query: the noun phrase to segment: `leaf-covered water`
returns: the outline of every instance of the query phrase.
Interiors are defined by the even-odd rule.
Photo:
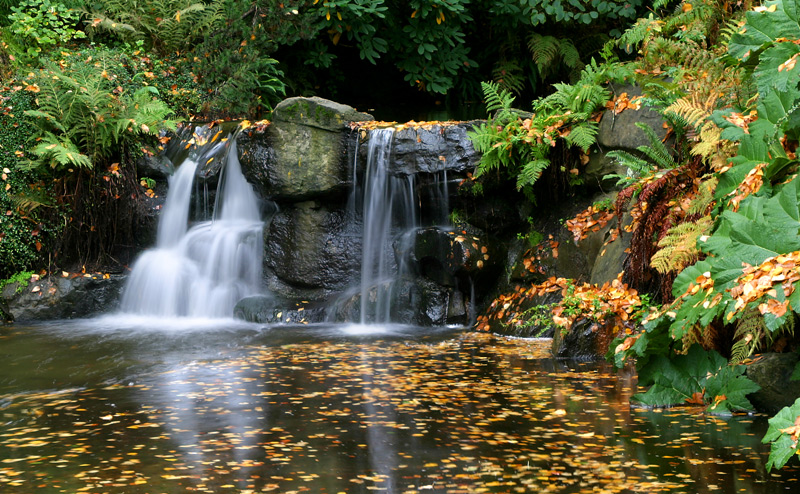
[[[631,409],[628,398],[637,391],[632,373],[618,373],[603,365],[562,364],[549,359],[548,341],[511,339],[446,330],[423,336],[423,330],[399,327],[364,327],[261,328],[250,326],[187,328],[175,330],[107,329],[91,323],[0,329],[0,490],[5,493],[57,492],[128,493],[220,492],[430,492],[453,493],[498,492],[698,492],[755,493],[792,492],[800,487],[797,468],[766,474],[766,449],[759,443],[767,421],[761,417],[714,418],[692,408],[660,410]]]

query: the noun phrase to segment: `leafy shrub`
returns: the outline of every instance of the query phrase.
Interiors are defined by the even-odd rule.
[[[41,266],[40,255],[52,246],[53,236],[58,232],[57,223],[48,220],[47,215],[40,214],[44,210],[52,209],[53,205],[47,197],[51,186],[35,171],[19,169],[16,165],[21,160],[25,159],[28,138],[36,130],[24,117],[25,110],[34,108],[33,92],[23,90],[21,85],[15,89],[10,89],[0,92],[0,278],[6,278],[17,272],[24,271]]]
[[[800,398],[798,398],[792,406],[782,408],[774,417],[769,419],[769,428],[762,441],[765,443],[771,443],[770,455],[766,466],[769,472],[773,468],[782,468],[794,455],[798,454],[798,437],[800,437],[800,424],[798,424],[798,418],[800,418]]]
[[[649,387],[646,392],[634,395],[631,399],[649,406],[666,406],[683,404],[708,405],[708,410],[713,413],[729,413],[733,411],[745,411],[754,409],[746,396],[761,388],[744,376],[745,366],[741,365],[731,366],[725,358],[715,351],[705,351],[700,345],[694,344],[685,354],[671,356],[659,355],[649,359],[645,365],[637,366],[639,385]]]
[[[559,83],[554,85],[556,92],[533,102],[533,115],[524,119],[512,107],[514,99],[509,90],[504,90],[494,83],[482,83],[488,111],[495,114],[488,121],[475,127],[468,135],[476,149],[483,154],[474,176],[478,178],[490,171],[501,169],[510,177],[516,180],[517,188],[524,191],[530,199],[535,200],[533,186],[551,164],[550,152],[560,138],[570,146],[579,147],[584,154],[595,143],[598,126],[597,122],[591,118],[595,112],[603,107],[610,97],[610,91],[603,85],[610,80],[621,80],[630,75],[621,65],[615,64],[598,65],[593,63],[584,69],[580,80],[574,84]]]
[[[86,10],[87,18],[87,27],[90,31],[105,30],[115,34],[128,41],[146,40],[150,48],[161,54],[184,50],[194,45],[206,35],[224,23],[221,0],[206,2],[195,2],[191,0],[158,0],[143,2],[132,0],[100,0],[90,4],[92,10]]]
[[[20,44],[24,44],[26,54],[30,57],[36,57],[41,53],[43,47],[53,47],[62,45],[74,39],[86,37],[83,31],[75,29],[81,14],[76,10],[68,8],[59,2],[47,0],[22,0],[17,6],[10,9],[14,12],[9,16],[10,24],[9,29],[20,38]]]
[[[98,71],[99,67],[87,64],[73,66],[68,74],[53,63],[48,63],[39,71],[36,81],[41,92],[38,97],[38,109],[25,111],[39,130],[39,142],[30,151],[38,157],[31,162],[33,166],[44,165],[62,171],[74,168],[91,168],[104,162],[124,140],[131,140],[139,134],[154,135],[161,126],[170,125],[166,118],[172,112],[164,103],[157,99],[158,91],[150,86],[143,86],[130,95],[118,92],[111,84],[107,72]]]

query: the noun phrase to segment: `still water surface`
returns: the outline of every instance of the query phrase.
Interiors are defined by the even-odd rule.
[[[800,472],[795,467],[768,474],[764,467],[768,451],[760,442],[767,420],[760,416],[712,417],[697,409],[642,410],[629,407],[636,381],[630,372],[617,372],[604,365],[555,362],[547,357],[548,341],[507,339],[449,329],[433,330],[399,326],[342,326],[264,327],[232,322],[105,319],[0,328],[0,493],[62,492],[125,493],[239,492],[389,493],[624,492],[747,493],[800,492]]]

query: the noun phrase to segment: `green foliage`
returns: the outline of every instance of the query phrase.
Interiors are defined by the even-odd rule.
[[[31,162],[31,166],[45,166],[63,171],[72,168],[90,168],[103,162],[111,156],[124,140],[131,140],[140,134],[154,135],[160,127],[173,125],[165,118],[172,112],[165,104],[157,99],[158,91],[150,86],[141,87],[132,94],[119,94],[107,77],[94,66],[89,64],[72,66],[69,75],[54,63],[48,63],[37,73],[36,82],[41,91],[37,99],[39,106],[37,110],[29,110],[25,113],[38,128],[40,140],[30,151],[38,157]]]
[[[72,40],[85,37],[84,32],[74,29],[80,18],[80,13],[67,7],[60,2],[47,0],[21,0],[17,6],[10,8],[13,12],[8,18],[10,22],[9,28],[18,38],[19,43],[25,46],[25,53],[32,58],[36,57],[41,53],[43,48],[49,48],[62,45]]]
[[[535,200],[532,188],[551,163],[550,151],[562,137],[569,146],[575,146],[586,152],[595,143],[598,127],[597,122],[591,119],[593,113],[603,106],[610,97],[610,91],[602,86],[611,79],[622,78],[630,74],[616,64],[598,65],[593,61],[582,70],[581,79],[573,85],[564,83],[554,84],[557,92],[533,102],[533,113],[530,118],[523,119],[511,106],[515,100],[510,91],[495,83],[482,83],[487,110],[495,114],[488,121],[475,127],[468,135],[476,149],[483,155],[474,175],[478,179],[489,171],[502,170],[507,176],[516,179],[517,188],[525,192],[531,200]]]
[[[706,404],[711,413],[729,413],[733,411],[752,410],[752,406],[745,396],[761,388],[744,376],[745,366],[730,366],[726,359],[714,351],[705,351],[698,345],[693,345],[685,355],[676,355],[670,358],[664,355],[659,355],[648,360],[646,365],[637,368],[641,385],[650,386],[646,392],[634,395],[632,399],[648,406],[666,406],[684,404]]]
[[[33,198],[39,198],[39,202],[48,201],[40,196],[47,196],[52,182],[44,181],[37,172],[16,168],[19,161],[24,160],[29,137],[35,130],[24,117],[24,111],[34,108],[33,93],[22,90],[16,91],[2,90],[0,94],[0,154],[0,278],[8,277],[18,272],[39,267],[40,254],[50,246],[53,235],[58,233],[57,225],[38,214],[51,208],[35,208],[32,202],[25,202]]]
[[[789,460],[793,455],[798,454],[798,436],[800,432],[798,428],[798,417],[800,417],[800,397],[791,406],[785,407],[778,412],[775,416],[769,419],[769,427],[762,441],[764,443],[771,443],[770,455],[766,466],[768,471],[774,468],[782,468]]]
[[[623,18],[634,19],[643,3],[641,0],[636,0],[628,2],[613,0],[609,1],[593,0],[586,2],[571,0],[563,2],[559,0],[554,1],[546,0],[521,0],[522,14],[532,27],[547,23],[575,23],[587,25],[591,24],[602,17],[608,19]]]
[[[244,3],[233,0],[225,0],[223,4],[226,23],[203,37],[203,41],[192,50],[192,61],[188,65],[196,76],[202,92],[209,95],[202,112],[217,117],[256,117],[265,111],[269,111],[284,96],[286,88],[284,74],[276,59],[271,56],[280,43],[291,44],[301,39],[312,35],[314,18],[310,15],[297,14],[296,5],[303,2],[291,1],[278,3],[272,0],[262,0],[251,3]]]
[[[550,330],[559,330],[553,321],[553,309],[557,304],[549,304],[535,305],[521,312],[517,318],[519,321],[515,324],[511,324],[503,323],[503,327],[508,331],[528,337],[540,337]]]
[[[543,79],[555,71],[559,64],[565,65],[568,69],[575,70],[579,70],[583,65],[578,50],[574,44],[570,39],[560,38],[552,36],[544,36],[537,33],[532,33],[528,38],[527,44],[528,48],[537,67],[539,75]]]
[[[0,293],[8,285],[17,283],[16,293],[21,293],[29,284],[31,278],[35,273],[31,271],[22,271],[24,272],[19,272],[13,275],[8,278],[0,280]]]
[[[91,4],[91,10],[87,10],[87,27],[90,31],[105,30],[115,34],[128,41],[146,40],[153,49],[163,54],[183,50],[192,46],[213,30],[224,23],[222,0],[215,0],[208,2],[194,2],[190,0],[99,0]]]
[[[612,174],[604,176],[604,179],[616,178],[618,185],[628,186],[635,182],[638,177],[646,177],[652,175],[657,171],[676,168],[678,164],[667,147],[658,137],[650,126],[642,122],[634,124],[645,133],[651,145],[636,147],[643,157],[637,156],[629,152],[621,150],[616,150],[606,153],[609,158],[616,160],[618,164],[629,169],[632,174]]]

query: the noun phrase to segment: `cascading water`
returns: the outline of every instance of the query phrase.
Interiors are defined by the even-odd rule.
[[[123,293],[121,308],[123,312],[140,315],[167,317],[231,317],[237,300],[260,291],[263,244],[262,233],[264,224],[260,218],[258,199],[252,187],[244,178],[238,158],[235,139],[231,138],[215,144],[200,146],[183,163],[170,180],[170,190],[159,221],[156,247],[143,253],[135,263]],[[189,228],[189,217],[193,184],[198,167],[213,159],[224,159],[212,220],[200,222]]]
[[[392,173],[392,143],[395,133],[394,129],[377,129],[370,132],[363,182],[356,190],[356,194],[363,192],[362,202],[356,206],[362,211],[362,257],[360,293],[360,324],[392,322],[401,280],[411,272],[407,265],[408,255],[413,246],[414,235],[423,222],[429,225],[447,225],[448,203],[446,170],[431,177],[431,183],[424,195],[417,191],[415,174],[404,175]],[[425,204],[423,212],[421,202]]]
[[[378,129],[371,131],[368,146],[366,168],[364,174],[364,184],[355,190],[363,189],[363,201],[361,205],[363,213],[363,223],[361,281],[361,323],[386,323],[391,321],[391,305],[396,281],[402,270],[398,268],[392,243],[396,232],[414,228],[417,224],[417,212],[414,199],[414,185],[413,176],[402,178],[389,174],[389,166],[394,129]]]

